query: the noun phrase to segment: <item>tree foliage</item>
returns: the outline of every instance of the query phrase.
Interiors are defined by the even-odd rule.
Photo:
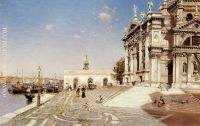
[[[121,59],[117,61],[115,67],[113,68],[114,74],[114,78],[118,81],[119,81],[121,85],[123,81],[123,75],[125,68],[125,62],[124,58],[121,58]]]

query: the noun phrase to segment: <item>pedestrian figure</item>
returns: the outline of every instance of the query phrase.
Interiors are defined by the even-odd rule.
[[[79,97],[80,95],[80,88],[78,87],[76,91],[76,96]]]
[[[82,92],[82,98],[85,98],[86,97],[85,92],[85,87],[83,86],[81,90]]]
[[[29,87],[27,87],[26,91],[27,93],[31,93],[31,88]]]
[[[99,103],[102,103],[103,102],[103,98],[100,94],[99,99]]]
[[[158,103],[158,107],[163,107],[165,104],[165,102],[162,96],[160,96],[160,99]]]
[[[85,110],[88,110],[89,107],[86,101],[84,108],[85,106]]]
[[[72,89],[71,85],[70,84],[68,89],[69,89],[70,92]]]

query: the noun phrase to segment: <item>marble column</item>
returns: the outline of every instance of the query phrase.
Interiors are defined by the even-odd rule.
[[[193,55],[188,55],[188,64],[187,62],[188,67],[187,80],[188,78],[187,84],[190,84],[192,80],[193,70],[192,56]]]
[[[176,54],[173,54],[173,82],[172,87],[175,87],[176,83],[176,64],[175,66],[176,62]]]
[[[133,53],[131,51],[130,58],[130,82],[133,82],[133,76],[134,78],[133,73],[133,66],[134,68],[133,64],[134,66],[133,62],[134,64]]]
[[[156,86],[160,78],[159,76],[158,78],[160,71],[159,73],[160,69],[159,60],[157,55],[155,54],[151,54],[151,68],[150,73],[151,71],[150,76],[151,74],[151,80],[152,86]]]
[[[157,56],[157,84],[159,85],[161,81],[161,61],[160,56],[161,55]]]
[[[128,51],[129,50],[125,49],[125,74],[128,73]]]
[[[142,58],[142,50],[141,52],[142,48],[142,43],[140,41],[139,46],[139,69],[140,71],[143,67]]]
[[[134,73],[133,72],[134,63],[133,65],[134,62],[134,58],[133,60],[134,56],[133,58],[133,53],[131,53],[130,58],[130,73]]]
[[[134,78],[133,81],[138,81],[137,78],[137,73],[136,75],[137,69],[137,56],[136,51],[133,55],[133,60],[134,58],[133,63],[133,74]]]
[[[181,82],[180,83],[181,78],[179,77],[181,77],[180,74],[180,68],[181,70],[180,65],[181,65],[180,62],[180,57],[178,56],[176,56],[175,61],[176,61],[175,64],[176,69],[175,70],[175,87],[180,88]]]
[[[150,64],[149,51],[148,46],[149,48],[149,41],[146,41],[145,44],[145,70],[149,71],[150,69]],[[145,81],[149,82],[150,80],[150,73],[146,73],[145,76]]]

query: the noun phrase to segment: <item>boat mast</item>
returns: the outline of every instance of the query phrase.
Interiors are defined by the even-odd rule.
[[[24,81],[23,71],[23,67],[22,69],[22,85]]]

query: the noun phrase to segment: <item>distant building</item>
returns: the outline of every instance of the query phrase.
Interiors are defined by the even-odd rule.
[[[161,6],[159,11],[155,13],[152,12],[152,2],[148,2],[148,12],[145,17],[143,14],[139,19],[136,7],[134,10],[135,14],[133,20],[129,26],[123,38],[125,53],[125,68],[124,79],[123,79],[125,83],[147,83],[153,85],[159,86],[161,84],[167,84],[170,86],[181,87],[190,84],[194,85],[200,83],[200,0],[164,0]]]
[[[8,33],[7,28],[1,28],[0,35],[0,72],[1,76],[6,76],[7,74],[7,52],[8,54],[7,50],[8,52],[7,41],[7,35]]]
[[[110,70],[90,70],[89,67],[89,61],[86,55],[86,58],[84,62],[83,69],[81,70],[65,70],[64,73],[64,83],[65,87],[71,85],[71,86],[73,89],[76,88],[81,85],[86,85],[90,83],[93,83],[98,86],[105,86],[109,83],[113,83],[115,81],[112,78],[112,71]]]

